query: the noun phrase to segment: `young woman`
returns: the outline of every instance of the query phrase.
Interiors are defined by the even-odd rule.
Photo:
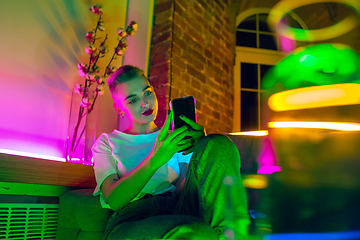
[[[205,239],[211,239],[224,238],[224,232],[234,221],[227,225],[226,204],[226,189],[222,179],[227,176],[232,176],[236,183],[238,196],[235,211],[237,216],[235,232],[246,235],[249,222],[247,210],[247,200],[245,190],[241,183],[240,170],[240,160],[237,148],[229,138],[220,134],[214,134],[206,135],[205,130],[201,125],[185,117],[182,118],[188,125],[169,132],[172,114],[170,110],[163,127],[159,128],[154,122],[158,111],[158,102],[153,88],[149,83],[142,70],[129,64],[119,68],[108,80],[109,88],[114,101],[113,105],[118,114],[122,117],[126,115],[130,121],[130,126],[122,132],[115,130],[111,133],[104,133],[98,138],[93,147],[94,168],[97,184],[94,195],[100,195],[100,201],[103,208],[110,208],[116,212],[109,219],[104,239],[132,239],[177,238],[188,239],[201,236]],[[192,139],[182,140],[186,136]]]

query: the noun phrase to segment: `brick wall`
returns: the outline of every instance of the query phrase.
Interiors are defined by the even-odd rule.
[[[230,0],[156,0],[154,11],[154,24],[152,32],[151,53],[150,59],[149,80],[154,87],[159,101],[159,113],[155,122],[158,126],[162,126],[168,109],[169,100],[190,95],[196,98],[198,123],[206,128],[207,133],[227,133],[232,131],[233,109],[233,64],[235,39],[232,20],[236,17],[232,13]]]

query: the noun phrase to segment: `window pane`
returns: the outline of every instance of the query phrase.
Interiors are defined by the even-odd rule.
[[[270,30],[267,24],[267,20],[268,14],[259,14],[259,31],[271,32],[270,31]]]
[[[264,77],[267,72],[272,66],[273,65],[260,65],[260,76],[261,88],[262,90],[262,81]]]
[[[254,89],[258,89],[258,64],[245,63],[241,63],[240,69],[241,73],[241,88],[247,88]]]
[[[268,106],[267,101],[268,103],[268,99],[267,97],[268,95],[264,93],[260,93],[261,102],[260,107],[260,130],[263,130],[268,129],[268,123],[270,120],[270,114],[271,112],[269,107]]]
[[[239,46],[252,47],[256,48],[256,33],[251,33],[239,31],[237,31],[236,36],[236,45]]]
[[[241,29],[256,30],[256,15],[253,15],[247,18],[238,25],[238,29],[241,28]]]
[[[273,50],[277,50],[277,45],[275,41],[274,40],[274,36],[272,35],[263,34],[259,34],[259,38],[260,48]]]
[[[258,93],[256,92],[241,91],[241,131],[249,131],[258,130]]]

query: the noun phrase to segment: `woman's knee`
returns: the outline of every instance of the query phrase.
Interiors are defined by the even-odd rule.
[[[207,141],[207,145],[212,145],[219,148],[219,150],[221,150],[220,148],[236,148],[236,146],[228,136],[222,134],[214,133],[215,134],[210,134],[204,137],[202,140]]]
[[[200,140],[204,142],[199,142],[200,147],[203,152],[207,152],[210,156],[217,156],[222,158],[221,162],[223,163],[226,161],[230,161],[235,163],[240,166],[240,157],[238,149],[236,146],[228,136],[221,134],[209,134],[202,139]],[[213,160],[217,162],[218,162],[216,157],[213,158],[209,157],[205,159],[207,163],[208,163]]]
[[[164,239],[188,239],[201,240],[199,239],[208,240],[214,240],[218,239],[218,235],[216,234],[215,230],[210,227],[210,225],[206,224],[192,223],[194,224],[189,224],[181,225],[177,226],[171,230],[162,237]]]

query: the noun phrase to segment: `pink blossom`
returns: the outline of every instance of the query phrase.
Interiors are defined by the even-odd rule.
[[[86,71],[85,73],[84,69],[80,69],[79,68],[78,73],[81,77],[85,77],[86,75]]]
[[[106,75],[111,75],[116,69],[116,68],[110,65],[106,68]]]
[[[94,77],[94,81],[98,83],[99,84],[101,80],[101,77],[97,75]]]
[[[98,56],[95,54],[91,54],[90,57],[90,62],[93,63],[96,61]]]
[[[120,48],[124,48],[125,47],[123,43],[120,41],[119,40],[118,47]]]
[[[86,69],[87,68],[87,64],[81,63],[80,63],[76,66],[78,66],[78,69]]]
[[[121,37],[127,36],[126,35],[126,33],[122,27],[119,27],[117,30],[118,35]]]
[[[100,84],[99,84],[96,89],[97,90],[99,95],[103,95],[104,93],[104,86]]]
[[[106,78],[105,76],[101,76],[101,80],[100,80],[99,84],[105,84]]]
[[[90,32],[87,32],[86,35],[86,39],[90,42],[92,42],[94,39],[94,34],[91,30]]]
[[[116,47],[114,50],[114,51],[117,55],[122,56],[124,53],[124,49],[120,47]]]
[[[95,82],[97,82],[99,84],[105,84],[105,77],[103,76],[95,76]]]
[[[106,44],[103,42],[102,41],[99,45],[99,52],[103,54],[107,53],[108,52],[108,48]]]
[[[81,107],[85,107],[83,108],[90,106],[91,104],[91,103],[87,98],[83,98],[81,102],[80,103]]]
[[[86,78],[91,81],[93,81],[91,82],[95,81],[95,79],[96,73],[92,72],[88,72],[87,74],[86,72]]]
[[[79,68],[78,72],[81,77],[84,77],[86,75],[87,71],[87,65],[83,63],[79,63],[78,66],[78,70]]]
[[[128,48],[128,44],[127,44],[126,40],[122,39],[124,40],[120,41],[119,40],[118,47],[126,49]]]
[[[138,25],[135,21],[131,21],[130,25],[133,30],[136,31],[138,27]]]
[[[90,46],[85,48],[85,52],[88,54],[92,54],[96,51],[96,47],[92,44]]]
[[[102,8],[100,4],[98,4],[94,5],[94,6],[90,8],[90,12],[91,11],[96,14],[101,15],[102,13]]]
[[[78,94],[82,94],[82,93],[84,90],[84,88],[82,84],[77,83],[74,88],[74,92]]]

